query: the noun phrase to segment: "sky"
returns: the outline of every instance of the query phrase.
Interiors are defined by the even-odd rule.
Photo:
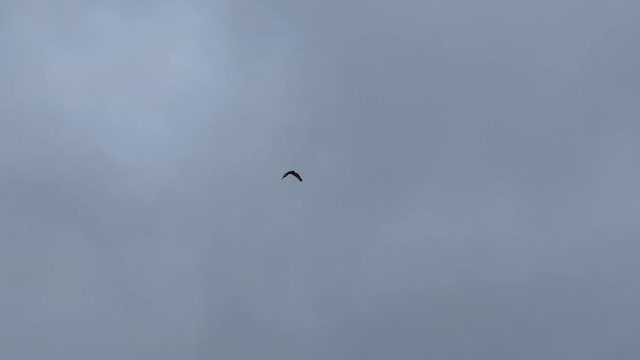
[[[315,1],[84,1],[4,0],[0,7],[0,359],[444,359],[619,360],[640,358],[640,118],[640,21],[638,1],[545,0]],[[293,168],[305,181],[280,176]]]

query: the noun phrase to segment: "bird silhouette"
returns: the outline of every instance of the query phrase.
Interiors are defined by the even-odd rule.
[[[282,179],[289,175],[293,175],[294,176],[301,182],[303,181],[301,177],[298,173],[293,170],[289,171],[282,176]]]

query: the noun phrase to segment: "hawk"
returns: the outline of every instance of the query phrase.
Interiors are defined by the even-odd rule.
[[[301,182],[303,181],[301,177],[298,173],[293,170],[289,171],[282,176],[282,179],[289,175],[293,175],[294,176]]]

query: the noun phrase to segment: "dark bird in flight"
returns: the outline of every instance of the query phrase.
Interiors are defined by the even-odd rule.
[[[303,181],[301,177],[298,173],[293,170],[289,171],[282,176],[282,179],[289,175],[293,175],[294,176],[301,182]]]

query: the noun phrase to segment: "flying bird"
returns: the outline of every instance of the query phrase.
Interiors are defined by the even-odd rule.
[[[301,177],[298,173],[293,170],[289,171],[282,176],[282,179],[289,175],[293,175],[294,176],[301,182],[303,181]]]

